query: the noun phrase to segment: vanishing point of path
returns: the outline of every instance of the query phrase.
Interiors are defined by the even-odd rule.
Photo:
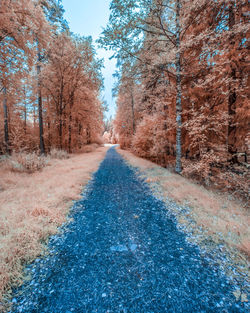
[[[86,196],[75,204],[72,210],[73,221],[66,226],[64,231],[61,235],[53,237],[50,242],[50,248],[51,254],[47,258],[38,260],[28,269],[33,279],[21,288],[21,294],[13,299],[14,306],[11,312],[40,313],[65,313],[76,312],[80,313],[97,312],[157,313],[164,312],[247,312],[247,304],[238,303],[233,294],[233,287],[219,270],[210,266],[206,259],[201,256],[197,247],[191,245],[185,241],[185,235],[177,229],[175,220],[166,216],[166,209],[160,201],[153,197],[149,188],[124,161],[113,147],[108,152],[99,169],[94,176]]]

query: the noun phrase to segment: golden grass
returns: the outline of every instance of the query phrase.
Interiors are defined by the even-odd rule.
[[[21,153],[14,153],[9,157],[5,159],[2,163],[2,167],[3,167],[8,171],[18,172],[23,173],[33,173],[40,170],[48,165],[49,159],[49,158],[44,156],[40,156],[36,153],[35,152],[31,153],[19,152]]]
[[[250,223],[249,210],[246,209],[241,202],[234,200],[227,194],[223,195],[207,189],[188,179],[173,173],[149,161],[137,157],[130,152],[119,149],[117,149],[119,153],[127,159],[131,165],[139,168],[142,174],[154,190],[156,186],[164,197],[168,197],[183,205],[188,205],[192,210],[192,219],[196,222],[198,227],[201,226],[207,231],[208,235],[215,235],[219,233],[228,245],[236,248],[250,256]]]
[[[22,283],[22,272],[24,264],[32,260],[45,251],[45,247],[43,243],[47,239],[49,235],[56,233],[59,225],[66,221],[68,212],[73,200],[79,199],[82,188],[86,185],[90,178],[92,173],[97,170],[100,163],[104,157],[107,150],[105,147],[101,147],[92,152],[85,154],[74,155],[67,159],[63,160],[51,159],[49,165],[40,172],[36,172],[31,174],[25,173],[19,173],[10,171],[4,166],[0,166],[0,302],[10,294],[10,287]]]

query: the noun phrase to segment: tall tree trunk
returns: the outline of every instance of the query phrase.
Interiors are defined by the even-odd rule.
[[[235,115],[237,95],[235,89],[235,87],[230,84],[229,87],[228,109],[229,120],[228,129],[227,140],[228,138],[228,146],[229,160],[234,163],[237,163],[237,156],[236,154],[237,150],[235,146],[235,141],[234,139],[236,134]],[[233,30],[232,29],[235,24],[235,15],[234,10],[233,3],[232,3],[229,8],[229,30]],[[236,79],[236,71],[235,66],[231,61],[230,64],[231,71],[230,75],[234,85]],[[233,33],[230,37],[230,49],[234,49],[235,42],[234,40],[234,36]],[[230,58],[231,60],[231,56],[230,54]]]
[[[134,98],[133,91],[131,88],[131,104],[132,120],[132,126],[133,136],[135,133],[135,123],[134,108]]]
[[[62,111],[60,107],[59,109],[59,123],[58,127],[59,135],[59,149],[63,150],[62,149],[62,128],[63,124],[62,119]]]
[[[48,121],[48,148],[47,146],[48,151],[51,151],[51,123],[49,118]]]
[[[26,136],[27,133],[27,105],[25,101],[24,114],[24,132]]]
[[[175,170],[177,173],[181,173],[182,169],[181,156],[182,158],[182,98],[181,77],[181,64],[180,43],[180,0],[177,0],[176,3],[176,47],[177,51],[176,56],[176,93],[177,91],[176,100],[176,166]]]
[[[62,136],[63,122],[62,117],[63,119],[63,79],[61,79],[60,91],[59,100],[59,138],[60,148],[62,151]]]
[[[78,119],[76,120],[78,129],[77,136],[77,138],[78,148],[81,149],[82,143],[80,139],[82,136],[82,125]]]
[[[87,144],[90,144],[91,140],[90,139],[90,130],[88,125],[87,124],[86,132],[87,140]]]
[[[60,109],[59,118],[59,144],[61,151],[62,149],[62,113]]]
[[[37,107],[33,106],[33,124],[34,128],[36,124],[36,108]]]
[[[39,47],[39,43],[38,46],[38,60],[37,67],[38,85],[38,107],[39,125],[39,129],[40,147],[40,152],[41,154],[45,154],[44,136],[43,125],[43,109],[42,102],[41,83],[41,74],[40,76],[41,68],[41,64],[40,66],[41,59],[41,55]]]
[[[65,149],[66,151],[67,147],[67,143],[66,139],[67,133],[67,115],[66,110],[63,110],[63,116],[62,131],[62,138],[64,139],[62,145],[63,143],[63,149]]]
[[[51,151],[52,138],[51,133],[51,128],[50,113],[51,113],[50,110],[50,97],[47,97],[47,102],[48,108],[47,117],[48,123],[47,121],[48,125],[48,151]]]
[[[10,153],[9,140],[8,120],[8,116],[7,101],[7,91],[5,86],[3,89],[4,97],[3,102],[4,120],[4,131],[5,147],[5,151],[8,155]]]
[[[72,137],[71,139],[72,124],[72,106],[70,105],[69,119],[68,130],[69,134],[68,143],[68,152],[71,153],[71,143]]]

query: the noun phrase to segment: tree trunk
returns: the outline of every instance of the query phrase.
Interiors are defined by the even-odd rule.
[[[50,119],[48,119],[48,148],[47,146],[48,151],[51,151],[51,126]]]
[[[90,144],[91,140],[90,139],[90,131],[89,126],[87,126],[86,131],[87,140],[87,144]]]
[[[228,140],[228,146],[229,160],[234,163],[237,163],[237,154],[236,156],[237,151],[234,140],[236,133],[235,119],[235,115],[237,95],[235,89],[235,87],[230,84],[229,87],[228,109],[229,121],[228,128],[228,132],[227,136]],[[229,8],[229,30],[233,30],[232,29],[235,24],[235,15],[233,5],[232,3]],[[231,71],[230,75],[234,83],[236,80],[236,70],[234,65],[231,61],[230,64]],[[230,48],[233,49],[235,44],[234,37],[233,33],[230,37]]]
[[[61,79],[60,91],[59,100],[59,138],[60,148],[62,151],[62,136],[63,122],[62,117],[63,119],[63,80]]]
[[[24,115],[24,132],[26,136],[27,133],[27,105],[25,101]]]
[[[8,154],[10,153],[9,140],[8,120],[8,116],[7,101],[7,94],[6,87],[3,88],[4,97],[3,102],[4,120],[4,132],[5,146],[5,150],[6,154]]]
[[[45,154],[44,138],[43,123],[43,111],[42,102],[41,83],[41,76],[40,78],[41,66],[40,64],[41,60],[41,56],[39,48],[39,43],[38,45],[38,60],[37,67],[38,85],[38,107],[39,125],[39,129],[40,147],[40,152],[41,154]]]
[[[72,122],[72,111],[71,113],[72,108],[70,106],[69,118],[68,133],[69,131],[68,146],[68,152],[71,153],[71,143],[72,137],[71,139],[72,124],[71,126]]]
[[[51,115],[50,108],[50,99],[51,98],[47,97],[48,108],[47,117],[48,123],[47,121],[48,125],[48,151],[51,151],[52,138],[51,133],[51,128],[50,113]]]
[[[82,135],[82,125],[77,118],[77,128],[78,126],[77,138],[78,148],[81,149],[82,145],[82,143],[80,139],[82,137],[81,133]]]
[[[33,106],[33,124],[34,128],[36,124],[36,108],[37,107]]]
[[[62,113],[60,109],[59,120],[59,142],[60,148],[62,151]]]
[[[132,119],[132,126],[133,136],[135,133],[135,124],[134,109],[134,99],[133,90],[131,90],[131,103]]]
[[[177,0],[176,5],[176,47],[177,51],[176,56],[176,90],[177,94],[176,97],[176,128],[176,166],[175,170],[177,173],[181,173],[182,169],[181,156],[182,158],[182,103],[182,99],[181,78],[181,65],[180,44],[180,0]]]

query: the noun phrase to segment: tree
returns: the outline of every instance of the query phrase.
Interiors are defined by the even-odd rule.
[[[102,87],[102,78],[101,74],[102,62],[96,58],[91,38],[87,37],[80,38],[70,33],[66,22],[63,17],[63,8],[60,1],[51,0],[31,1],[17,1],[3,0],[0,5],[0,67],[1,71],[0,80],[0,100],[3,104],[0,109],[0,149],[1,153],[6,153],[9,148],[15,151],[39,151],[43,154],[53,148],[65,149],[71,152],[81,148],[84,144],[98,141],[103,131],[103,105],[100,99],[100,91]]]
[[[183,19],[181,24],[182,9],[187,2],[179,0],[175,1],[155,0],[156,1],[138,0],[133,2],[129,1],[113,0],[111,4],[111,13],[109,23],[99,41],[105,47],[109,47],[116,52],[114,56],[118,58],[121,64],[132,57],[137,61],[141,61],[140,55],[144,52],[147,56],[147,64],[154,67],[162,72],[175,77],[176,91],[176,172],[180,173],[182,168],[181,164],[182,148],[181,142],[182,134],[182,90],[181,50],[182,48],[181,43],[184,35],[190,26],[196,19],[200,18],[199,14],[193,19]],[[153,60],[155,53],[150,56],[144,49],[147,45],[143,44],[151,38],[150,51],[153,49],[159,53],[160,57],[158,60]],[[201,1],[199,13],[206,7],[206,1]]]
[[[50,136],[50,143],[55,144],[58,148],[72,151],[72,144],[80,148],[85,142],[90,143],[100,131],[102,126],[102,112],[101,103],[98,99],[100,90],[102,86],[102,79],[100,72],[102,64],[95,58],[91,40],[90,38],[71,37],[67,32],[56,36],[51,43],[48,61],[42,72],[43,80],[43,92],[47,95],[47,99],[50,99],[47,105],[50,114],[46,114],[46,118],[49,122],[50,127],[56,127],[54,134],[55,143],[52,143],[51,133],[51,129],[49,130]]]
[[[35,2],[30,0],[26,1],[23,0],[19,1],[13,1],[5,0],[1,2],[0,13],[0,43],[6,52],[7,51],[7,55],[1,59],[9,60],[5,67],[7,75],[5,73],[5,85],[3,89],[5,90],[5,98],[4,102],[6,107],[4,110],[5,114],[5,139],[9,137],[6,132],[8,132],[7,117],[8,110],[6,98],[7,88],[6,83],[7,85],[6,77],[12,75],[14,71],[22,71],[23,64],[26,63],[26,66],[30,65],[33,59],[33,52],[35,41],[42,38],[43,35],[48,35],[46,21],[40,6]],[[41,152],[44,152],[44,148],[42,136],[42,118],[41,116],[40,127],[40,131],[41,135],[40,138]],[[39,107],[41,107],[41,97],[38,96]],[[39,73],[40,66],[38,63],[37,69]],[[42,109],[39,109],[39,114],[42,115]],[[39,54],[39,63],[40,61],[40,51]]]
[[[247,119],[248,102],[246,94],[248,90],[247,41],[249,29],[247,22],[247,0],[236,1],[195,1],[122,1],[114,0],[111,5],[112,10],[109,22],[99,43],[114,50],[114,56],[118,58],[118,84],[117,113],[114,123],[121,145],[164,166],[172,165],[173,155],[176,159],[175,170],[180,173],[180,159],[182,155],[183,174],[203,179],[207,182],[211,181],[214,175],[226,170],[236,162],[239,162],[238,157],[246,163],[248,150]],[[127,126],[132,124],[129,96],[129,84],[137,91],[133,107],[135,108],[135,133]],[[126,85],[122,76],[127,78]]]

